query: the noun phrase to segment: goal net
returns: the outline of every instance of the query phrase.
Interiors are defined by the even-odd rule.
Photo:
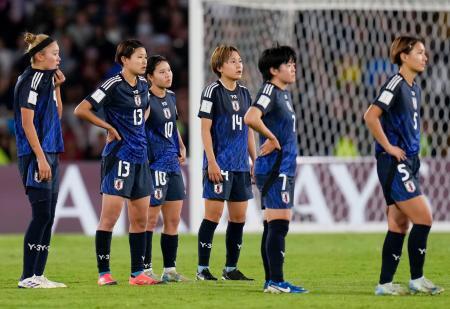
[[[311,167],[320,192],[312,190],[307,180],[297,179],[296,199],[294,221],[317,227],[341,226],[345,229],[384,223],[384,202],[374,173],[373,140],[363,122],[363,113],[374,99],[382,83],[398,69],[389,62],[389,47],[394,37],[400,34],[410,34],[423,37],[429,52],[429,63],[427,69],[417,80],[422,89],[421,129],[423,134],[421,155],[424,159],[423,188],[433,207],[435,222],[450,225],[450,133],[449,129],[450,113],[450,5],[448,1],[404,1],[400,0],[382,1],[329,1],[205,0],[190,1],[191,63],[190,73],[191,111],[191,174],[198,172],[201,153],[201,144],[196,115],[201,88],[216,78],[209,68],[209,57],[218,44],[233,44],[240,50],[244,65],[243,82],[254,96],[263,81],[256,65],[261,52],[277,43],[294,47],[297,52],[297,82],[289,88],[293,94],[296,113],[300,156],[298,173],[302,175],[303,169]],[[191,199],[196,199],[192,194],[201,195],[201,191],[191,192]],[[324,211],[316,211],[321,203]],[[356,208],[359,214],[357,218],[353,216]],[[355,159],[338,159],[338,157],[350,157]]]

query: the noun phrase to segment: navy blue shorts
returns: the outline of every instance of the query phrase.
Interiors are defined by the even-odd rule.
[[[102,158],[101,175],[101,193],[112,195],[121,196],[132,200],[142,198],[151,194],[153,190],[149,166],[148,167],[148,162],[136,164],[118,158],[114,156],[107,156]]]
[[[34,154],[25,155],[18,158],[18,165],[19,171],[21,175],[22,181],[26,191],[28,194],[28,188],[31,187],[39,189],[44,189],[49,190],[54,193],[57,193],[59,189],[59,153],[44,153],[48,163],[50,166],[52,174],[52,179],[49,181],[40,181],[38,177],[39,175],[38,163]]]
[[[166,172],[150,169],[153,183],[154,185],[154,191],[151,197],[150,206],[158,206],[162,205],[166,201],[174,201],[183,200],[186,195],[185,187],[183,179],[181,172]]]
[[[293,203],[295,182],[295,177],[284,175],[286,174],[279,174],[278,178],[275,180],[269,188],[266,195],[261,197],[261,209],[289,209],[293,207]],[[267,180],[269,179],[270,175],[256,175],[256,184],[261,193]]]
[[[377,155],[377,170],[378,176],[383,192],[387,205],[391,205],[397,202],[405,201],[420,195],[422,194],[419,182],[419,176],[420,160],[418,156],[408,157],[405,161],[399,162],[393,157],[387,153],[384,152]]]
[[[241,172],[221,171],[223,179],[222,183],[215,184],[209,180],[207,171],[204,169],[203,176],[203,198],[207,199],[218,200],[223,200],[235,202],[247,201],[253,198],[250,173],[248,172]]]

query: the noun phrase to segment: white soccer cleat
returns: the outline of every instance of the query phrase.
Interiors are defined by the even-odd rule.
[[[187,278],[176,272],[176,270],[171,270],[173,271],[163,272],[163,273],[161,277],[161,281],[166,282],[185,282],[189,281]]]
[[[156,274],[153,272],[152,268],[148,268],[150,269],[144,269],[144,274],[151,278],[155,280],[160,280],[160,277]]]
[[[39,282],[43,289],[44,288],[66,288],[67,286],[63,283],[52,281],[47,278],[43,275],[39,276],[34,276],[34,278],[35,282]]]
[[[35,281],[35,276],[31,276],[33,277],[26,278],[18,282],[18,288],[42,288],[39,282]]]
[[[381,296],[386,295],[391,295],[395,296],[404,295],[408,294],[408,290],[400,285],[401,284],[393,284],[391,281],[390,283],[380,284],[377,285],[375,291],[375,295]]]
[[[423,276],[422,277],[414,280],[410,280],[409,285],[409,287],[411,294],[423,293],[432,295],[436,295],[441,293],[445,290],[441,287],[437,286],[431,281]]]

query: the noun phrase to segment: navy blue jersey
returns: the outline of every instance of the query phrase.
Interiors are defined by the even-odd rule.
[[[18,157],[33,153],[22,126],[21,108],[25,108],[34,110],[34,117],[33,121],[39,141],[44,152],[51,153],[56,153],[63,152],[64,148],[60,121],[58,113],[54,82],[53,78],[55,70],[40,70],[29,67],[19,77],[14,90],[14,101],[15,123],[17,153]]]
[[[290,92],[279,88],[269,82],[265,82],[259,92],[253,105],[263,112],[262,121],[266,126],[275,136],[279,141],[282,151],[282,158],[279,173],[289,176],[295,176],[296,166],[296,159],[298,152],[296,126],[296,118],[292,103],[292,98]],[[256,161],[255,168],[255,174],[267,174],[271,173],[274,164],[277,158],[277,151],[275,151],[265,156],[259,156]],[[260,146],[266,141],[266,137],[260,134]]]
[[[107,80],[90,95],[86,99],[92,106],[95,111],[103,108],[106,121],[116,129],[122,138],[120,142],[115,140],[105,146],[102,156],[106,156],[110,153],[119,142],[121,144],[116,156],[122,160],[134,163],[143,163],[148,161],[146,133],[145,132],[145,122],[144,113],[148,106],[148,84],[145,78],[139,76],[137,83],[133,88],[120,73],[113,77]]]
[[[148,155],[151,169],[166,172],[175,172],[180,170],[179,162],[178,159],[180,152],[178,133],[176,122],[177,118],[176,100],[175,93],[167,89],[165,97],[161,98],[155,95],[150,90],[149,95],[150,115],[146,122],[146,132],[148,140]]]
[[[411,87],[399,73],[390,78],[382,87],[378,96],[373,104],[379,107],[383,110],[381,121],[382,128],[391,144],[399,147],[404,150],[407,156],[413,156],[419,154],[420,144],[420,113],[421,91],[418,85],[414,82]],[[380,144],[376,142],[376,154],[385,151]]]
[[[243,120],[244,116],[251,104],[251,96],[247,88],[238,83],[234,91],[227,90],[219,80],[207,86],[203,91],[200,109],[197,117],[212,119],[211,133],[214,153],[218,164],[222,171],[249,171],[248,134],[248,127]],[[207,161],[206,154],[204,154],[203,169],[207,169]]]

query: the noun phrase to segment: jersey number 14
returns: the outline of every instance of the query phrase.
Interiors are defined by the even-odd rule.
[[[233,114],[232,117],[232,130],[237,130],[237,127],[240,130],[242,130],[242,127],[243,117],[241,117],[237,114]]]

